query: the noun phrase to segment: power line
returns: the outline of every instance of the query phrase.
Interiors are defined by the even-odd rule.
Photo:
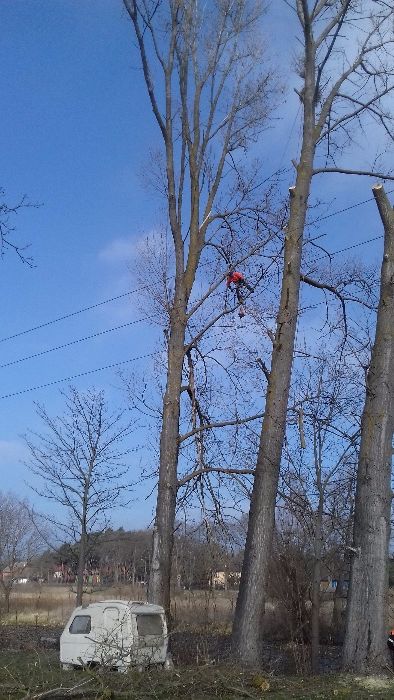
[[[144,321],[151,320],[148,318],[142,318],[111,328],[77,339],[68,342],[61,345],[57,346],[35,353],[31,355],[16,359],[0,365],[0,369],[4,368],[37,358],[49,353],[63,349],[73,345],[119,330]]]
[[[0,400],[17,396],[68,381],[126,364],[142,359],[154,356],[154,352],[140,356],[123,361],[80,373],[75,375],[32,387],[8,394],[0,396]],[[31,359],[38,357],[43,355],[72,345],[81,342],[130,326],[148,319],[143,318],[87,336],[41,352],[0,365],[0,369]],[[23,331],[8,338],[0,339],[0,342],[19,336],[50,324],[104,304],[109,302],[136,292],[147,287],[143,287],[123,294],[85,308],[28,330]],[[339,250],[328,253],[330,257],[338,254],[383,238],[383,234],[360,242]],[[322,256],[314,261],[319,260],[326,256]]]
[[[375,241],[383,238],[383,234],[371,238],[351,245],[342,249],[331,252],[327,251],[326,255],[321,256],[317,258],[315,258],[310,262],[316,262],[327,257],[332,257],[336,255],[350,250],[361,246]]]
[[[134,362],[145,358],[153,357],[156,353],[151,353],[139,356],[91,370],[86,371],[81,373],[39,385],[23,389],[15,392],[0,396],[0,400],[6,399],[55,385],[93,374],[102,371],[110,369]]]
[[[143,290],[149,288],[148,284],[135,289],[125,292],[121,294],[86,307],[74,311],[51,320],[0,339],[0,343],[13,339],[67,319],[99,307]],[[307,225],[311,225],[346,212],[373,200],[373,197],[366,200],[361,201],[331,213],[323,217],[317,218]],[[382,238],[382,236],[370,239],[340,250],[328,254],[334,255]],[[387,194],[392,194],[394,190],[389,190]],[[206,265],[211,264],[207,262]]]
[[[10,336],[0,339],[0,343],[16,338],[42,328],[101,306],[124,297],[138,292],[149,287],[146,285],[87,307],[78,310],[36,326],[19,332]],[[67,347],[126,327],[150,319],[148,318],[143,318],[87,336],[41,352],[37,353],[0,365],[0,369],[32,359],[36,358],[48,353],[63,349]],[[324,258],[333,256],[375,241],[383,238],[383,234],[371,238],[354,244],[350,246],[332,252],[327,251],[326,255],[316,258],[311,262],[316,262]],[[364,203],[373,200],[369,199],[347,208],[333,213],[323,218],[328,218],[334,216]]]
[[[13,339],[40,329],[72,317],[94,309],[116,300],[123,298],[148,288],[148,285],[123,293],[119,295],[94,304],[92,305],[64,315],[30,328],[0,339],[0,343]]]
[[[372,197],[367,199],[353,204],[349,206],[335,211],[329,214],[322,217],[317,218],[308,223],[308,225],[312,225],[319,222],[333,217],[342,213],[344,213],[369,202],[374,201],[374,197]],[[386,193],[387,195],[392,194],[394,190],[391,190]]]

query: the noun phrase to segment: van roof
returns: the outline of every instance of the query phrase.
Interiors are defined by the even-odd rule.
[[[99,607],[102,608],[110,606],[121,608],[130,608],[132,612],[143,614],[155,613],[160,614],[164,613],[164,608],[161,606],[145,602],[146,601],[132,601],[120,600],[108,600],[100,601],[77,607],[74,612],[79,611],[85,611],[90,609]]]

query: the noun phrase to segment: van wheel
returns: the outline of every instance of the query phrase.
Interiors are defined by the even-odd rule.
[[[70,671],[74,669],[74,666],[72,664],[66,663],[62,663],[62,670],[66,671]]]

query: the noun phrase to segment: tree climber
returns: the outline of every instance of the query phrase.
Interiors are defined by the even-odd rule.
[[[242,318],[245,316],[246,312],[244,306],[244,298],[242,292],[242,287],[246,288],[250,293],[254,292],[254,288],[246,281],[244,276],[241,272],[230,270],[227,276],[226,281],[226,285],[228,289],[234,284],[235,293],[239,304],[239,317]]]

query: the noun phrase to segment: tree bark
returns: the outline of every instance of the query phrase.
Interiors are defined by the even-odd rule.
[[[303,234],[313,171],[313,163],[316,143],[315,122],[315,49],[312,39],[306,36],[306,47],[303,138],[300,161],[297,168],[296,186],[290,189],[290,212],[288,228],[285,238],[284,263],[276,332],[273,349],[271,367],[250,509],[248,528],[240,586],[236,607],[233,630],[233,643],[235,652],[243,663],[254,665],[259,663],[261,656],[261,623],[265,607],[265,596],[274,525],[276,499],[282,450],[286,425],[286,418],[298,311]]]
[[[261,620],[264,610],[268,568],[274,525],[275,505],[278,483],[280,463],[286,424],[286,417],[298,308],[301,255],[303,231],[310,185],[312,157],[308,157],[308,162],[300,162],[296,186],[291,197],[291,211],[288,231],[286,235],[282,286],[276,333],[272,356],[272,362],[252,495],[247,537],[239,592],[234,619],[233,640],[236,652],[244,663],[257,664],[260,659],[260,642]]]
[[[77,577],[76,605],[77,607],[82,605],[83,601],[83,591],[84,575],[86,554],[86,550],[87,538],[86,529],[82,528],[81,537],[80,541],[78,562]]]
[[[373,187],[373,191],[384,228],[384,252],[381,271],[381,285],[375,338],[367,380],[366,397],[361,426],[361,438],[356,491],[354,532],[346,631],[343,658],[344,668],[359,672],[375,671],[387,667],[388,653],[386,642],[387,634],[388,561],[390,528],[391,493],[390,482],[393,427],[393,391],[394,351],[393,334],[394,312],[394,212],[381,185]]]
[[[177,490],[177,472],[179,445],[178,437],[179,433],[180,402],[184,353],[186,318],[186,299],[182,303],[174,306],[168,350],[168,366],[166,390],[163,403],[162,427],[160,441],[160,462],[155,524],[153,536],[152,557],[149,580],[148,593],[149,602],[163,605],[169,618],[170,610],[170,592],[171,566]]]

